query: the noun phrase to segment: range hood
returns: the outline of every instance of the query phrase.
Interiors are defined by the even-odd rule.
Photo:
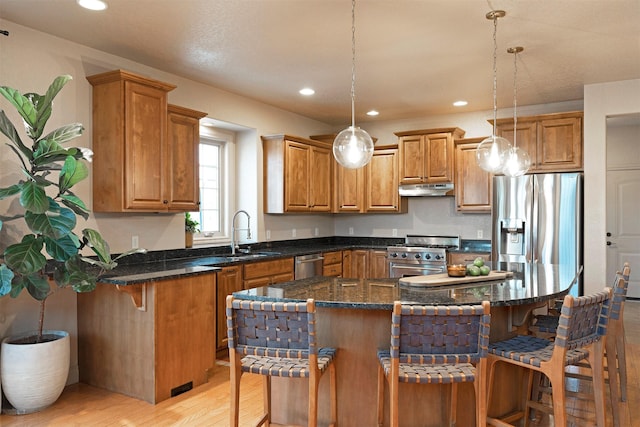
[[[446,195],[454,189],[454,183],[437,183],[435,184],[425,184],[403,185],[399,185],[399,195],[407,197],[419,197],[442,196]]]

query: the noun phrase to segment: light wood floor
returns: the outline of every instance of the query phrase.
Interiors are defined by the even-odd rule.
[[[128,426],[228,426],[229,410],[229,368],[223,360],[218,363],[215,374],[209,383],[188,392],[155,405],[83,384],[75,384],[66,388],[58,401],[48,409],[35,414],[18,416],[0,415],[0,426]],[[627,339],[628,383],[628,402],[621,404],[622,427],[640,427],[640,302],[628,301],[625,308],[625,324]],[[261,412],[262,404],[261,378],[245,373],[242,382],[240,426],[254,425]],[[571,413],[577,417],[570,426],[581,427],[593,426],[593,405],[588,401],[572,399],[567,403]],[[532,424],[538,427],[554,426],[547,416]],[[568,386],[586,391],[590,390],[583,383],[570,385]],[[607,426],[612,426],[611,414],[608,408]],[[358,426],[341,426],[346,427],[362,427]]]

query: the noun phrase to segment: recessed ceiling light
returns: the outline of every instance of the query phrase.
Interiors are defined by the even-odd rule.
[[[459,107],[465,106],[469,103],[468,102],[463,100],[458,100],[460,101],[455,101],[453,104],[454,106]]]
[[[310,96],[316,93],[315,92],[312,88],[304,88],[299,91],[299,93],[302,95],[306,96]]]
[[[101,0],[77,0],[77,3],[82,7],[91,10],[99,11],[104,10],[107,8],[107,3]]]
[[[375,116],[379,115],[379,112],[375,110],[371,110],[366,113],[369,116]]]

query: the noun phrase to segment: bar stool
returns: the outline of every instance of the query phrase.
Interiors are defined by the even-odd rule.
[[[529,422],[529,408],[553,413],[555,426],[563,426],[567,425],[565,381],[565,367],[587,359],[593,371],[593,384],[597,426],[605,427],[605,403],[603,361],[604,355],[604,343],[612,295],[611,288],[607,288],[593,295],[574,298],[570,295],[565,296],[554,341],[529,335],[520,335],[510,339],[490,344],[488,360],[489,382],[489,404],[491,401],[496,362],[503,362],[530,369],[523,404],[524,410],[508,415],[503,419],[487,417],[488,425],[503,426],[524,417],[526,427]],[[530,398],[536,371],[545,375],[550,381],[554,404],[552,408]]]
[[[334,361],[336,348],[319,348],[316,341],[315,320],[315,303],[313,299],[298,303],[268,302],[264,301],[236,299],[230,294],[226,301],[226,309],[230,363],[231,405],[230,421],[232,426],[238,427],[240,381],[242,374],[246,372],[263,375],[264,414],[257,425],[269,425],[271,421],[271,377],[309,378],[308,426],[317,426],[318,386],[322,374],[328,370],[330,383],[331,426],[335,426],[337,413],[337,403],[335,369]]]
[[[384,383],[385,378],[389,386],[390,404],[390,426],[398,427],[398,390],[400,382],[423,384],[451,384],[451,403],[449,417],[450,425],[455,425],[457,382],[473,382],[476,399],[476,426],[484,426],[486,418],[486,361],[490,327],[490,303],[484,300],[480,305],[452,306],[437,306],[405,305],[396,300],[393,307],[390,350],[378,350],[379,367],[378,372],[378,425],[383,426],[384,410]]]

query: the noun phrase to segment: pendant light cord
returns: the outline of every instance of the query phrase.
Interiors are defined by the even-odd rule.
[[[494,14],[493,19],[494,26],[493,37],[493,47],[494,45],[493,54],[493,109],[494,113],[493,130],[493,135],[496,136],[497,124],[497,26],[498,16]]]
[[[356,75],[355,66],[356,68],[355,61],[355,0],[352,0],[352,68],[351,91],[351,101],[352,123],[352,127],[356,128],[355,127],[355,73]]]
[[[513,144],[514,150],[517,146],[517,112],[516,114],[517,108],[517,62],[518,48],[515,48],[513,52],[514,54],[514,68],[513,91],[513,103],[514,125]]]

